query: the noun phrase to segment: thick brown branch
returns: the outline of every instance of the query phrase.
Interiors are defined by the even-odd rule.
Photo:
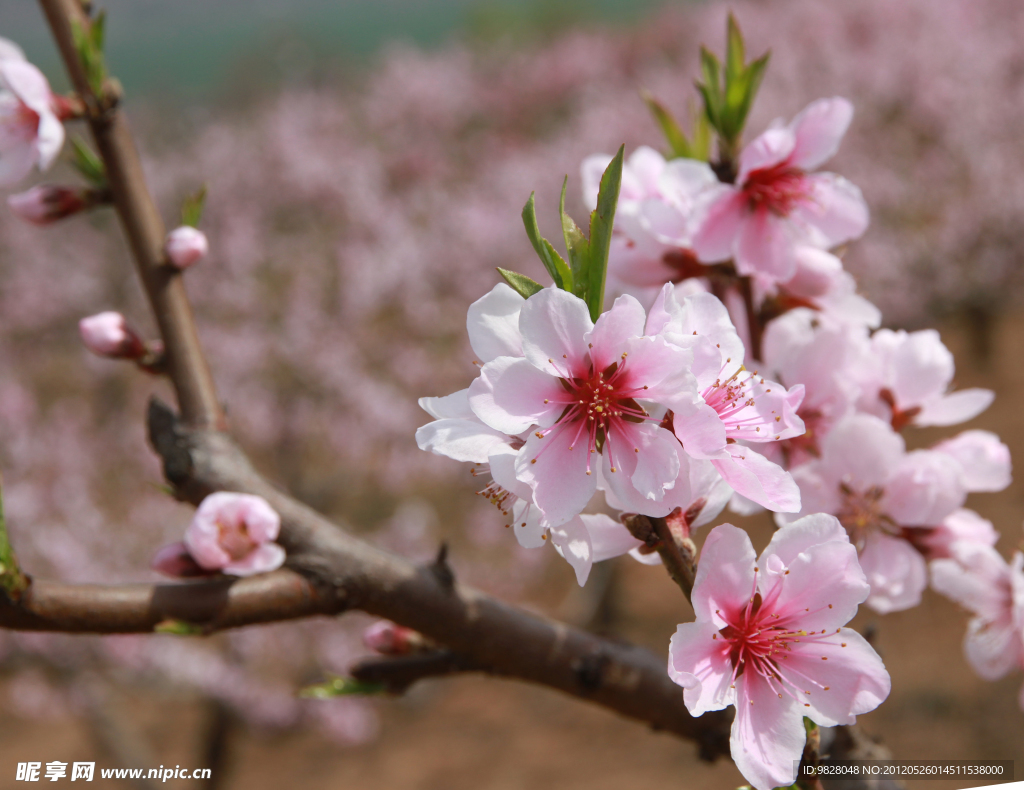
[[[219,579],[179,584],[106,586],[100,585],[74,585],[34,580],[23,597],[14,605],[0,594],[0,627],[20,630],[109,633],[152,632],[156,626],[168,620],[179,620],[209,631],[321,614],[333,614],[344,610],[344,602],[312,584],[299,574],[284,570],[247,579]]]
[[[104,165],[114,204],[129,242],[136,266],[160,329],[167,355],[168,372],[175,388],[182,416],[191,426],[222,427],[224,418],[213,380],[198,339],[191,309],[180,272],[166,265],[163,248],[166,234],[162,219],[147,187],[137,152],[122,112],[104,97],[97,97],[92,91],[75,45],[74,25],[87,29],[89,23],[79,0],[40,0],[42,6],[74,88],[89,109],[88,122]]]

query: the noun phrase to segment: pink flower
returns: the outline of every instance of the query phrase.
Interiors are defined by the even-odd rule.
[[[859,409],[892,421],[894,427],[899,429],[908,424],[923,426],[950,426],[969,420],[988,408],[994,398],[993,391],[977,388],[966,389],[947,394],[955,372],[953,356],[942,342],[936,329],[927,329],[909,333],[904,330],[881,329],[872,334],[869,354],[864,358]]]
[[[142,356],[146,350],[143,342],[120,313],[109,311],[82,319],[79,323],[79,331],[83,343],[89,351],[98,356],[117,359],[136,359]]]
[[[963,542],[952,545],[952,559],[939,559],[931,563],[932,587],[969,610],[974,616],[969,623],[964,643],[964,654],[979,676],[987,680],[996,680],[1016,669],[1024,669],[1024,554],[1017,550],[1009,565],[993,547],[976,543]],[[1024,710],[1024,688],[1018,702]]]
[[[968,492],[995,492],[1005,490],[1011,483],[1011,461],[1009,448],[1001,442],[996,434],[981,430],[968,430],[935,445],[932,449],[937,452],[945,453],[959,463],[962,469],[962,482]]]
[[[872,588],[867,604],[882,614],[916,606],[927,583],[925,561],[917,549],[904,537],[904,528],[928,528],[937,526],[964,503],[967,492],[961,482],[961,466],[946,454],[925,450],[906,452],[904,440],[889,424],[869,414],[852,414],[839,421],[821,443],[821,458],[794,469],[792,473],[800,487],[804,514],[822,512],[837,516],[860,553],[860,563]]]
[[[185,225],[172,230],[167,236],[165,244],[165,249],[169,262],[178,269],[185,269],[207,255],[209,248],[207,238],[203,232],[193,227]]]
[[[36,165],[43,171],[50,166],[62,147],[64,139],[64,127],[54,110],[53,94],[45,77],[36,67],[28,63],[17,47],[4,39],[0,39],[4,43],[0,50],[0,186],[10,185],[22,180]]]
[[[690,350],[694,358],[692,372],[696,379],[696,389],[685,399],[677,398],[673,407],[672,424],[685,452],[695,459],[710,461],[726,481],[736,492],[765,507],[780,512],[794,512],[800,509],[800,492],[788,472],[739,441],[758,443],[780,441],[804,434],[805,428],[797,412],[803,397],[803,387],[798,385],[791,390],[743,368],[745,350],[723,304],[711,294],[698,293],[677,301],[670,285],[666,286],[651,309],[646,331],[650,334],[662,333],[672,342]]]
[[[890,693],[890,678],[879,656],[857,632],[845,627],[870,590],[845,531],[835,518],[821,514],[807,517],[781,528],[758,559],[746,532],[726,523],[712,530],[703,546],[692,596],[696,622],[680,624],[670,642],[669,676],[684,689],[684,702],[693,716],[735,705],[736,713],[731,732],[731,754],[740,772],[758,790],[792,785],[805,742],[804,715],[824,727],[853,723],[856,716],[876,708]]]
[[[719,182],[707,163],[688,159],[677,159],[667,162],[659,153],[648,147],[642,146],[635,150],[624,165],[613,239],[609,257],[609,279],[631,292],[643,288],[658,287],[669,281],[675,282],[696,275],[701,267],[690,247],[692,216],[701,195]],[[590,210],[595,209],[600,178],[611,159],[610,155],[599,154],[588,157],[581,166],[584,202]]]
[[[693,355],[659,337],[644,336],[645,310],[632,297],[623,296],[593,324],[584,301],[562,290],[546,289],[527,299],[518,319],[524,357],[501,356],[485,364],[478,379],[469,387],[469,403],[476,416],[489,427],[512,436],[531,431],[516,461],[516,478],[530,486],[545,527],[565,524],[585,507],[597,488],[597,468],[617,498],[636,512],[665,516],[672,508],[665,504],[665,491],[674,485],[679,472],[679,443],[639,401],[670,406],[694,387],[689,368]]]
[[[274,542],[280,530],[280,517],[265,500],[257,496],[228,492],[217,492],[206,497],[197,509],[185,535],[184,541],[191,555],[203,569],[238,576],[248,576],[277,569],[284,563],[285,550]]]
[[[713,263],[734,259],[738,273],[785,282],[796,274],[796,250],[799,243],[827,249],[861,236],[868,224],[868,210],[858,187],[833,173],[808,173],[833,156],[852,118],[853,109],[848,101],[839,97],[814,101],[787,126],[774,125],[744,148],[740,156],[736,185],[722,185],[708,194],[702,206],[700,222],[693,238],[693,248],[702,262]]]
[[[866,331],[822,325],[816,311],[803,308],[792,310],[769,323],[763,337],[762,352],[764,369],[780,382],[788,386],[803,385],[805,394],[796,411],[805,426],[805,433],[782,441],[765,445],[764,454],[770,459],[792,469],[819,456],[822,441],[837,421],[852,412],[859,390],[853,364],[859,360],[861,350],[867,341]]]
[[[961,542],[992,546],[998,541],[999,535],[991,523],[972,510],[961,508],[950,514],[938,525],[931,529],[910,531],[910,538],[928,560],[953,557],[953,545]]]
[[[53,185],[39,185],[24,192],[9,196],[7,200],[9,207],[16,216],[28,222],[39,225],[46,225],[80,212],[96,204],[95,196],[90,190]]]

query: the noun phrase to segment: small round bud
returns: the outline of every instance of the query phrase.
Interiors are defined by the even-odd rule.
[[[87,349],[98,356],[119,359],[137,359],[147,352],[144,345],[138,336],[128,325],[124,316],[116,312],[108,311],[80,320],[79,325],[80,336]]]
[[[415,631],[386,620],[380,620],[367,628],[363,633],[363,643],[370,649],[385,655],[405,655],[413,652],[418,635]]]
[[[165,243],[165,249],[169,262],[178,269],[185,269],[207,255],[209,248],[207,238],[203,232],[193,227],[185,225],[177,228],[169,233]]]

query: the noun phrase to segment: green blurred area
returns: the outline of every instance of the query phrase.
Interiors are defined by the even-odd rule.
[[[249,91],[291,80],[308,80],[345,66],[357,66],[390,42],[404,42],[430,48],[457,39],[488,43],[500,39],[520,40],[547,36],[571,26],[620,25],[635,21],[669,0],[213,0],[99,0],[96,5],[108,10],[108,61],[128,92],[145,96],[194,101],[216,97],[225,87]],[[58,87],[63,77],[39,7],[28,0],[0,0],[0,35],[17,41]]]

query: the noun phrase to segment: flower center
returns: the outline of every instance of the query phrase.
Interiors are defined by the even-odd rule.
[[[561,431],[570,437],[568,449],[585,446],[588,452],[587,475],[591,474],[589,455],[594,452],[603,453],[611,435],[617,431],[623,438],[623,422],[642,423],[652,418],[634,398],[648,389],[647,385],[637,385],[626,372],[628,355],[624,351],[620,360],[597,372],[591,362],[589,375],[585,377],[568,376],[558,379],[566,393],[565,398],[556,402],[567,404],[553,427],[535,432],[540,439]],[[614,459],[609,457],[612,472],[618,471]],[[552,444],[548,443],[537,457]]]
[[[770,439],[770,422],[754,409],[755,404],[754,389],[756,383],[764,379],[757,379],[757,371],[751,373],[741,366],[737,371],[723,380],[724,370],[713,384],[703,390],[701,394],[707,404],[714,409],[725,426],[727,439],[731,442],[741,439],[758,441]]]
[[[853,544],[857,547],[858,551],[862,551],[868,535],[879,530],[898,535],[901,529],[882,509],[881,501],[885,493],[884,489],[879,486],[874,486],[862,491],[855,490],[845,482],[840,482],[839,488],[843,498],[839,519],[847,531]]]
[[[810,186],[803,172],[783,163],[774,167],[755,170],[749,173],[742,188],[752,211],[764,207],[781,216],[787,216],[798,203],[810,195]]]
[[[219,533],[218,540],[219,546],[235,561],[243,559],[256,547],[256,543],[249,536],[247,526],[244,522],[231,523],[218,520],[217,524]]]

